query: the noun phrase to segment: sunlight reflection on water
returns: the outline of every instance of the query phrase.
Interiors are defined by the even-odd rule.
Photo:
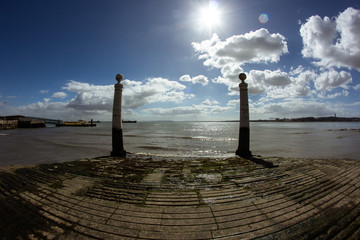
[[[123,124],[124,136],[124,146],[127,151],[137,153],[165,156],[182,156],[191,157],[195,156],[206,157],[226,157],[233,156],[237,148],[239,123],[235,122],[140,122],[133,124]],[[251,140],[250,149],[254,155],[301,158],[345,158],[360,159],[360,151],[358,147],[360,142],[360,123],[259,123],[255,122],[250,124],[250,130]],[[19,164],[30,164],[44,162],[55,162],[75,160],[80,158],[104,156],[109,154],[111,150],[111,122],[98,124],[95,128],[63,128],[19,129],[2,131],[0,135],[0,165]]]

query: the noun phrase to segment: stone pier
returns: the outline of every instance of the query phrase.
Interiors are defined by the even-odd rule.
[[[248,93],[247,88],[248,84],[243,81],[246,79],[246,74],[242,73],[238,75],[241,82],[239,85],[240,93],[240,118],[239,139],[238,148],[236,152],[236,155],[247,158],[252,156],[250,149],[250,140],[249,119]]]
[[[279,166],[275,168],[266,168],[247,159],[235,157],[224,159],[189,159],[179,156],[179,159],[169,158],[160,159],[134,156],[128,154],[127,158],[107,157],[52,164],[44,164],[29,168],[0,167],[0,239],[139,239],[148,240],[185,239],[189,240],[210,239],[251,239],[264,240],[277,239],[281,240],[296,239],[310,240],[315,239],[360,239],[360,160],[326,159],[293,159],[269,158],[263,159]]]
[[[119,82],[115,85],[114,99],[113,108],[112,130],[112,149],[111,156],[124,157],[126,156],[126,151],[124,150],[123,143],[122,119],[122,92],[123,86],[121,83],[122,79],[123,81],[123,77],[121,74],[117,74],[115,79]]]

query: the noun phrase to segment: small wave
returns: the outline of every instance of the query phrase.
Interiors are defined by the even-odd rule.
[[[10,136],[10,134],[0,133],[0,136]]]
[[[344,128],[340,129],[328,129],[328,131],[339,131],[343,132],[344,131],[348,131],[359,132],[360,134],[360,129],[356,129],[352,128],[354,129],[347,128]]]
[[[178,138],[187,140],[191,140],[195,138],[193,137],[172,137],[174,138]],[[169,136],[169,138],[170,138],[170,137]]]
[[[222,141],[220,142],[227,141],[235,141],[239,140],[236,138],[216,137],[198,136],[192,136],[194,137],[188,136],[165,136],[161,138],[168,138],[181,139],[190,140],[207,141]]]
[[[170,151],[166,152],[162,152],[146,153],[152,156],[171,157],[185,158],[183,157],[191,158],[200,158],[204,157],[208,158],[231,157],[235,155],[235,152],[233,151],[174,151]]]
[[[223,142],[233,141],[237,141],[239,139],[233,138],[222,138],[218,137],[220,138],[212,137],[195,137],[192,139],[202,141],[208,141]]]
[[[160,139],[181,139],[186,140],[205,141],[225,142],[232,141],[238,141],[238,139],[236,138],[217,137],[197,136],[170,136],[172,135],[164,136],[150,135],[146,136],[142,136],[130,134],[125,134],[124,137],[135,137],[133,138],[139,137],[143,138]]]
[[[95,136],[110,136],[113,134],[101,133],[81,133],[78,135],[82,135]]]
[[[158,150],[171,151],[178,150],[176,149],[167,148],[159,146],[154,146],[144,145],[142,146],[137,146],[137,148],[139,148],[151,150]]]
[[[144,138],[147,136],[142,136],[131,134],[124,134],[124,137],[140,137]]]
[[[140,135],[128,134],[123,135],[126,137],[135,137],[148,138],[155,139],[155,138],[159,139],[163,138],[172,139],[184,139],[191,140],[196,138],[196,137],[180,136],[170,136],[148,135]]]
[[[35,143],[36,142],[46,144],[46,146],[51,147],[63,147],[69,149],[102,149],[104,145],[96,143],[92,142],[79,142],[71,141],[73,142],[63,141],[58,141],[53,139],[39,138],[34,138],[33,142]]]

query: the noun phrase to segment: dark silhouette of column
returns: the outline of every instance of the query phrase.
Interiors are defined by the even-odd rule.
[[[249,151],[250,141],[249,119],[248,93],[247,88],[248,84],[243,81],[246,79],[246,74],[242,73],[240,73],[238,78],[242,81],[239,85],[240,93],[240,120],[239,139],[238,148],[236,152],[236,155],[247,158],[252,156],[251,151]]]
[[[118,83],[114,85],[115,89],[114,96],[113,110],[112,129],[112,149],[111,156],[124,157],[126,157],[126,151],[124,150],[123,143],[122,119],[122,114],[121,116],[122,108],[122,92],[123,86],[121,83],[122,79],[123,81],[123,77],[121,74],[117,74],[115,79],[119,82]]]

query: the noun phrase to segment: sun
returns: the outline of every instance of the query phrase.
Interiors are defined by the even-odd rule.
[[[209,1],[209,4],[205,6],[200,7],[199,16],[200,23],[204,26],[211,28],[215,26],[220,25],[221,21],[221,12],[218,5],[216,1]]]

